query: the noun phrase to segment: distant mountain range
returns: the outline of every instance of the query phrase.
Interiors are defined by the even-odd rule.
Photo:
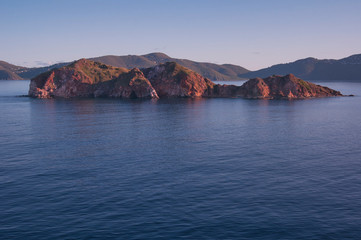
[[[185,67],[189,68],[207,78],[220,81],[245,79],[241,77],[241,75],[250,71],[240,66],[229,64],[220,65],[211,63],[197,62],[185,59],[180,59],[172,58],[162,53],[152,53],[145,55],[137,55],[117,56],[111,55],[98,57],[88,59],[117,67],[123,67],[129,69],[136,67],[139,68],[147,68],[155,66],[161,63],[170,62],[175,62]],[[57,64],[45,67],[37,68],[29,68],[12,65],[2,61],[3,64],[0,63],[0,67],[4,66],[4,73],[0,75],[0,79],[30,79],[44,72],[70,64],[70,62]]]
[[[300,78],[307,80],[328,81],[337,81],[341,80],[354,81],[361,82],[361,54],[353,55],[349,57],[337,60],[331,59],[320,60],[315,58],[308,58],[295,61],[290,63],[273,65],[273,66],[256,71],[246,73],[240,76],[242,77],[249,78],[261,77],[261,78],[273,75],[285,75],[291,73],[295,75]]]
[[[61,63],[45,67],[33,68],[29,68],[10,64],[4,61],[0,61],[0,79],[5,80],[13,80],[30,79],[40,74],[50,70],[54,68],[58,68],[70,64],[68,63]]]
[[[185,59],[172,58],[163,53],[150,53],[152,54],[139,55],[116,56],[112,55],[90,58],[92,60],[117,67],[132,68],[136,67],[141,68],[147,68],[155,66],[161,63],[170,62],[175,62],[196,72],[207,78],[216,81],[238,80],[258,77],[262,78],[273,75],[286,75],[291,73],[302,79],[320,81],[352,81],[361,82],[361,54],[355,55],[345,58],[337,60],[331,59],[321,60],[314,58],[308,58],[295,61],[290,63],[273,65],[273,66],[255,71],[250,71],[240,66],[229,64],[225,64],[221,65],[212,63],[201,62],[197,62]],[[13,65],[0,60],[0,79],[30,79],[44,72],[70,64],[70,62],[60,63],[46,67],[34,68],[29,68]]]
[[[218,65],[218,64],[202,62],[197,62],[185,59],[172,58],[163,53],[152,53],[150,54],[138,56],[137,55],[119,56],[106,56],[94,58],[90,58],[89,60],[97,61],[99,62],[117,67],[131,68],[135,67],[142,68],[147,68],[155,66],[161,63],[171,62],[175,62],[200,74],[203,76],[212,80],[224,81],[225,80],[236,80],[245,79],[240,76],[250,71],[240,66],[229,64]]]

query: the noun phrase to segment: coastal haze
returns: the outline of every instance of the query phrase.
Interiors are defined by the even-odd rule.
[[[222,65],[204,62],[198,62],[186,59],[180,59],[172,58],[163,53],[151,53],[146,55],[136,56],[138,55],[116,56],[112,55],[90,58],[90,60],[106,64],[117,67],[121,67],[129,69],[134,68],[149,68],[161,63],[171,62],[175,62],[185,67],[189,68],[210,79],[219,81],[230,80],[239,80],[244,79],[241,75],[250,71],[242,67],[230,64],[224,64]],[[36,68],[28,68],[9,64],[3,61],[4,62],[0,62],[0,66],[1,67],[8,72],[3,72],[3,79],[15,80],[18,79],[30,79],[38,75],[54,68],[57,68],[68,65],[72,62],[60,63],[44,67]],[[0,67],[0,75],[2,73]]]
[[[216,81],[222,81],[243,80],[249,78],[262,77],[267,77],[273,75],[286,75],[291,73],[306,80],[327,81],[348,81],[361,82],[361,54],[357,54],[337,60],[335,59],[325,59],[321,60],[314,58],[301,59],[291,63],[277,64],[267,68],[255,71],[251,71],[243,67],[230,64],[224,64],[220,65],[207,62],[198,62],[187,59],[179,59],[170,57],[163,53],[151,53],[144,55],[136,55],[118,56],[112,55],[89,58],[90,60],[117,67],[121,67],[129,69],[134,68],[147,68],[155,66],[162,63],[171,62],[175,62],[194,71],[211,80]],[[0,79],[16,80],[23,79],[30,79],[40,74],[55,68],[59,68],[70,64],[71,62],[58,63],[50,66],[35,68],[29,68],[10,64],[4,61],[0,61]]]
[[[0,54],[0,239],[260,239],[358,239],[361,234],[361,137],[361,34],[359,30],[361,2],[352,0],[338,1],[303,1],[163,0],[129,0],[29,1],[15,0],[2,3]]]

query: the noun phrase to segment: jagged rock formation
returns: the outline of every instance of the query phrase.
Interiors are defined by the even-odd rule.
[[[111,56],[113,55],[93,58],[89,59],[91,60],[118,67],[131,68],[137,67],[140,68],[146,68],[153,67],[160,64],[168,62],[174,62],[194,71],[199,74],[209,79],[217,81],[238,80],[246,78],[239,77],[244,74],[250,71],[240,66],[229,64],[223,64],[221,65],[212,63],[202,62],[198,62],[186,59],[181,59],[173,58],[163,53],[152,53],[144,55]]]
[[[60,97],[64,98],[81,97],[106,97],[139,98],[159,98],[156,92],[144,75],[139,69],[128,70],[124,68],[118,68],[84,59],[82,59],[67,66],[49,71],[36,77],[31,80],[29,92],[29,96],[39,98],[45,98]]]
[[[274,76],[263,79],[259,78],[252,79],[240,86],[216,84],[193,71],[182,66],[174,62],[169,62],[141,70],[134,68],[131,71],[124,68],[118,68],[84,59],[82,59],[67,66],[44,73],[32,79],[29,91],[29,96],[39,98],[64,97],[62,98],[83,97],[105,97],[128,98],[147,98],[170,97],[212,97],[235,98],[274,99],[296,99],[316,97],[343,96],[340,92],[308,82],[302,80],[291,74],[284,76]]]
[[[340,92],[329,88],[314,84],[303,80],[296,77],[292,74],[289,74],[285,76],[273,76],[265,78],[264,79],[260,78],[251,79],[241,86],[242,87],[243,97],[247,98],[278,99],[310,98],[315,97],[342,96]]]
[[[204,96],[208,88],[212,88],[215,84],[211,81],[192,71],[174,62],[169,62],[167,63],[158,65],[154,67],[143,70],[144,74],[149,80],[154,88],[157,92],[159,97],[200,97]]]

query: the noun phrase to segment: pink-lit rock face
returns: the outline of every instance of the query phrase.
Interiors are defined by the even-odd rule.
[[[154,67],[150,68],[144,70],[145,75],[149,80],[154,88],[157,92],[160,97],[200,97],[205,96],[207,90],[215,85],[213,82],[191,70],[184,67],[174,62],[170,62],[158,65]]]
[[[68,66],[46,72],[32,79],[30,85],[29,96],[39,98],[63,98],[86,97],[106,97],[129,98],[158,98],[158,95],[150,83],[139,69],[128,70],[123,68],[117,68],[88,60],[82,59]]]
[[[341,96],[343,95],[338,91],[302,80],[296,77],[292,74],[284,76],[272,76],[264,79],[258,78],[252,79],[248,81],[241,86],[242,89],[243,97],[248,98],[275,99],[297,99],[318,97]]]
[[[291,74],[284,76],[272,76],[264,79],[258,78],[252,79],[240,86],[216,84],[193,71],[173,62],[166,63],[142,70],[135,68],[130,70],[106,65],[88,60],[82,59],[67,66],[44,73],[32,79],[29,91],[29,96],[37,98],[55,98],[96,97],[131,98],[187,97],[208,97],[266,99],[297,99],[317,97],[342,96],[340,92],[308,82],[302,80]]]

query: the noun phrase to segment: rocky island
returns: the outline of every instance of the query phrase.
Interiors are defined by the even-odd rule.
[[[125,68],[115,67],[85,59],[81,59],[69,65],[43,73],[32,79],[30,85],[29,96],[36,98],[60,98],[93,97],[132,98],[151,98],[174,97],[209,97],[263,99],[298,99],[319,97],[342,96],[340,92],[332,89],[311,83],[300,79],[291,74],[284,76],[272,76],[264,79],[260,78],[250,79],[241,86],[216,84],[193,71],[174,62],[163,63],[153,67],[142,69],[134,68],[130,70]]]

